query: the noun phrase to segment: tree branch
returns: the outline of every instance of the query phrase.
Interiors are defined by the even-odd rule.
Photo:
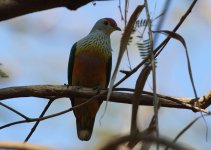
[[[25,143],[15,142],[0,142],[0,149],[14,149],[29,150],[50,150],[50,148],[45,147],[37,145]]]
[[[4,100],[13,98],[26,97],[34,97],[50,99],[53,98],[58,99],[56,98],[68,97],[66,98],[77,96],[89,98],[95,96],[98,92],[98,91],[88,88],[79,87],[75,86],[71,86],[67,87],[66,85],[37,85],[33,86],[21,86],[4,88],[0,89],[0,100]],[[193,104],[195,98],[184,98],[172,97],[159,94],[158,95],[162,107],[168,107],[188,109],[196,110],[200,111],[200,108],[206,109],[211,103],[211,92],[209,91],[206,95],[201,97],[202,98],[198,98],[199,100],[200,105],[198,107],[194,107]],[[132,98],[133,94],[131,94],[131,89],[126,90],[126,89],[123,91],[128,91],[127,93],[125,92],[113,92],[110,98],[111,103],[112,102],[130,104],[132,103]],[[140,101],[139,105],[153,106],[153,97],[152,93],[148,92],[144,92],[142,96],[139,97],[139,101]],[[105,90],[101,90],[101,99],[104,100],[106,99],[106,94],[102,94],[102,93],[106,93]],[[204,109],[205,113],[209,113],[209,111],[205,110]]]
[[[30,133],[29,133],[24,141],[24,142],[28,142],[28,141],[36,129],[40,122],[40,120],[38,120],[34,125],[31,130]],[[45,114],[49,108],[52,103],[54,99],[50,100],[49,100],[47,104],[39,117],[40,118],[44,117]]]
[[[192,148],[185,146],[184,147],[182,143],[176,144],[172,142],[168,139],[159,137],[160,138],[155,137],[151,135],[147,135],[147,134],[143,132],[144,133],[139,133],[139,134],[134,136],[128,135],[127,135],[114,139],[103,147],[102,146],[101,150],[114,150],[118,149],[118,146],[127,142],[132,138],[132,139],[137,141],[142,142],[144,141],[145,142],[158,143],[165,146],[165,145],[171,147],[172,149],[179,150],[188,150]]]
[[[75,10],[93,1],[95,1],[93,0],[1,0],[0,3],[0,21],[6,20],[12,18],[23,15],[39,11],[50,9],[58,7],[65,7],[71,10]],[[96,1],[107,1],[105,0],[95,0]]]
[[[8,109],[21,117],[27,120],[28,119],[29,119],[27,116],[21,113],[9,106],[0,102],[0,105]]]

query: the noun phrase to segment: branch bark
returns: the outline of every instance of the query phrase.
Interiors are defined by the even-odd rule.
[[[50,148],[45,147],[37,145],[25,143],[15,142],[0,142],[0,149],[15,149],[30,150],[50,150]]]
[[[66,85],[37,85],[33,86],[21,86],[4,88],[0,89],[0,100],[4,100],[13,98],[28,97],[34,97],[50,99],[53,98],[57,99],[59,98],[68,97],[66,98],[77,96],[89,98],[94,96],[97,95],[98,91],[88,88],[79,87],[75,86],[71,86],[67,87]],[[158,94],[162,108],[163,107],[181,108],[186,109],[193,109],[197,108],[193,106],[193,101],[194,103],[195,98],[180,98],[167,96]],[[133,93],[132,95],[131,90],[128,90],[128,92],[113,92],[110,98],[111,103],[112,102],[130,104],[132,103],[132,99]],[[153,97],[152,93],[148,92],[144,92],[139,98],[139,105],[153,106]],[[202,105],[198,106],[204,109],[210,105],[211,103],[211,91],[209,91],[206,95],[201,97],[202,98],[198,98],[199,102]],[[105,94],[101,96],[102,101],[106,99],[106,94]],[[105,93],[106,93],[105,90],[101,90],[100,94]]]
[[[75,10],[93,1],[95,1],[93,0],[1,0],[0,3],[0,21],[6,20],[12,18],[23,15],[39,11],[50,9],[58,7],[65,7],[71,10]],[[95,0],[96,1],[107,1],[105,0]]]

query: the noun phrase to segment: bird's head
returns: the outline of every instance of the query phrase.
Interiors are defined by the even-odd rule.
[[[104,18],[99,20],[98,20],[94,26],[91,31],[92,32],[99,30],[107,34],[111,34],[112,32],[117,30],[121,31],[122,30],[118,27],[116,22],[111,18]]]

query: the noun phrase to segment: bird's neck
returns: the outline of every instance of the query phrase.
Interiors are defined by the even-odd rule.
[[[110,39],[110,35],[103,33],[105,32],[99,31],[92,31],[94,32],[90,32],[89,35],[88,35],[84,38],[79,41],[78,42],[81,47],[88,47],[92,48],[96,49],[95,48],[100,50],[109,52],[110,53],[112,49],[111,48]]]

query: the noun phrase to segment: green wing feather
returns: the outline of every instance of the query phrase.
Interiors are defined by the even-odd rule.
[[[107,66],[106,70],[107,68],[106,73],[107,73],[106,76],[106,86],[107,88],[110,80],[111,73],[112,63],[112,57],[113,56],[109,57],[107,64]]]
[[[71,85],[72,85],[72,75],[74,63],[75,54],[76,50],[76,47],[77,43],[76,43],[72,46],[69,58],[68,69],[68,84]]]

